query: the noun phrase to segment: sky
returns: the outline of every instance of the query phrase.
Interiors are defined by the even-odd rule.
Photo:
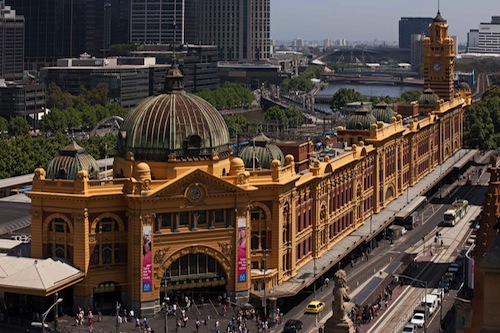
[[[277,40],[291,40],[295,38],[321,41],[326,38],[337,39],[344,38],[350,41],[379,41],[398,42],[398,25],[401,17],[435,17],[438,9],[438,0],[271,0],[271,37]],[[439,7],[442,16],[449,23],[449,35],[458,37],[458,44],[466,43],[467,33],[471,29],[478,29],[480,22],[491,22],[491,16],[500,16],[500,0],[440,0]]]

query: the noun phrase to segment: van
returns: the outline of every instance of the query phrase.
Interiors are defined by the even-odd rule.
[[[440,301],[439,297],[435,295],[428,294],[424,296],[424,297],[422,300],[422,306],[427,306],[429,312],[429,316],[432,316],[435,311],[439,305]]]

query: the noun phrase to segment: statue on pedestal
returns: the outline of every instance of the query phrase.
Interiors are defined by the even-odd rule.
[[[350,309],[350,305],[349,288],[347,284],[347,276],[345,270],[338,270],[334,276],[334,290],[333,288],[334,300],[332,303],[333,315],[325,324],[325,332],[330,333],[353,333],[354,329],[353,322],[347,315]]]

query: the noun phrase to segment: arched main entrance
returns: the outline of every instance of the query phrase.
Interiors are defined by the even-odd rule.
[[[205,300],[212,299],[216,299],[220,296],[223,296],[227,291],[227,276],[225,271],[221,264],[212,255],[205,253],[190,253],[179,257],[171,262],[165,270],[162,278],[160,296],[161,302],[165,301],[165,290],[167,291],[167,295],[171,303],[176,302],[184,305],[186,296],[197,303],[201,300],[202,296]]]
[[[94,286],[93,293],[93,303],[94,309],[98,309],[104,314],[115,314],[116,310],[116,302],[121,303],[121,288],[120,284],[112,281],[107,281]]]

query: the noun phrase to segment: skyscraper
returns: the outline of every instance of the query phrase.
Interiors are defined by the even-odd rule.
[[[270,0],[147,0],[131,0],[130,41],[138,43],[157,43],[170,44],[175,40],[176,44],[190,44],[217,45],[219,50],[219,59],[225,61],[255,61],[267,59],[270,53]]]
[[[204,1],[199,1],[199,21],[200,43],[214,45],[218,45],[219,49],[219,59],[230,61],[257,61],[269,58],[270,50],[270,0],[206,0]]]
[[[35,70],[55,63],[58,58],[77,56],[85,52],[97,56],[104,47],[104,0],[5,0],[6,5],[10,6],[19,14],[24,16],[26,25],[25,42],[26,47],[25,54],[26,68]]]
[[[24,52],[24,32],[25,26],[24,17],[16,14],[16,11],[0,2],[0,78],[3,78],[7,80],[16,81],[22,80],[23,76]]]
[[[429,26],[432,22],[434,18],[426,17],[402,17],[399,22],[399,48],[404,48],[411,49],[411,35],[418,34],[423,34],[429,37]]]

